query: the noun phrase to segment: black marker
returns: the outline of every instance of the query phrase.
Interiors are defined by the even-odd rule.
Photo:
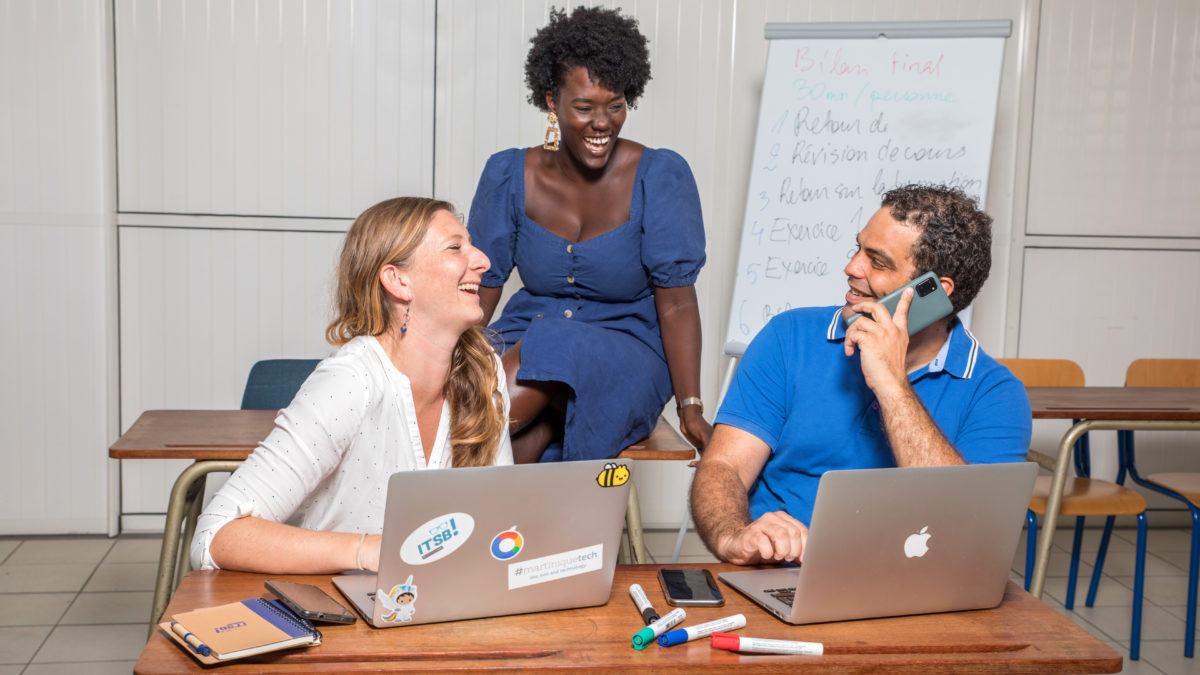
[[[650,603],[641,586],[635,583],[630,586],[629,591],[646,625],[649,625],[660,618]]]

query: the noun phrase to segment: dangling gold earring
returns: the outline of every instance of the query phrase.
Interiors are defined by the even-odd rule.
[[[401,328],[400,326],[400,331],[403,336],[407,331],[407,326],[409,318],[410,308],[406,307],[406,312]]]
[[[559,137],[560,139],[560,133],[557,126],[558,120],[556,113],[552,111],[548,115],[548,120],[549,126],[546,132],[543,145],[543,150],[554,151],[558,151],[560,146]]]

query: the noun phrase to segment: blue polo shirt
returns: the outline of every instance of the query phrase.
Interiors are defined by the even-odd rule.
[[[857,349],[851,358],[844,355],[845,328],[840,306],[789,310],[773,318],[749,344],[714,423],[733,426],[755,435],[771,448],[771,455],[749,493],[751,518],[780,509],[808,525],[820,477],[827,470],[894,467],[896,463],[883,428],[877,399],[864,381]],[[955,319],[948,339],[933,362],[909,375],[911,386],[947,439],[969,463],[1024,462],[1031,435],[1031,409],[1022,383],[981,349],[976,339]]]

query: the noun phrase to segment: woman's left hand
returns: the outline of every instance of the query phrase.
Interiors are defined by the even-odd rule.
[[[702,454],[712,435],[713,427],[703,417],[698,406],[689,405],[682,408],[679,413],[680,419],[680,428],[685,438]]]

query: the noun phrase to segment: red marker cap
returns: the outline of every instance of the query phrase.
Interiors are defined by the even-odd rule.
[[[740,650],[740,636],[734,634],[715,632],[711,635],[711,641],[710,643],[712,648],[736,651]]]

